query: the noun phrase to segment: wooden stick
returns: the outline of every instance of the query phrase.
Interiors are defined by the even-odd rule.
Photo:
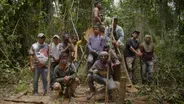
[[[107,69],[107,77],[106,75],[107,79],[106,77],[106,83],[105,96],[105,104],[108,104],[108,87],[109,73],[109,69]],[[110,36],[110,40],[112,43],[113,35],[113,30],[114,32],[113,27],[114,19],[112,19],[112,30]],[[111,56],[112,44],[110,44],[109,50],[108,54],[109,52],[109,61],[111,61]]]
[[[124,54],[120,52],[119,47],[116,47],[116,48],[118,52],[118,53],[122,59],[122,64],[121,65],[125,73],[125,75],[127,78],[128,83],[132,86],[132,82],[131,81],[126,67],[124,58]],[[112,35],[113,40],[115,40],[115,37]]]
[[[49,53],[48,66],[48,72],[47,77],[48,85],[47,86],[49,92],[50,84],[50,72],[51,68],[50,70],[51,64],[51,60],[50,56],[52,53],[52,37],[51,39],[49,49]]]

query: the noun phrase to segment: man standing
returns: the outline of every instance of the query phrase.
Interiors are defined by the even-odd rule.
[[[99,27],[102,22],[101,20],[100,13],[101,5],[99,1],[95,1],[94,6],[95,6],[93,10],[93,25],[98,25]]]
[[[142,66],[141,70],[142,82],[143,84],[147,83],[151,83],[152,75],[151,77],[153,70],[153,66],[154,50],[154,45],[153,43],[150,35],[146,35],[145,38],[144,42],[140,45],[140,49],[143,55],[142,54],[141,60],[142,58],[142,64],[141,62]]]
[[[51,68],[50,77],[50,82],[51,80],[50,85],[50,87],[51,89],[54,81],[54,70],[56,66],[57,66],[59,62],[59,58],[61,53],[59,48],[60,48],[61,43],[60,42],[60,37],[58,35],[54,35],[53,38],[53,42],[49,45],[52,46],[51,49],[51,56],[50,54],[51,58],[51,66],[50,70]]]
[[[125,59],[127,67],[128,73],[129,71],[129,76],[132,81],[136,83],[135,74],[135,67],[134,62],[137,54],[137,56],[142,56],[142,54],[139,49],[139,42],[137,40],[138,37],[140,32],[138,31],[134,31],[131,38],[127,39],[126,43],[125,52]]]
[[[38,36],[38,42],[34,43],[31,47],[29,52],[30,56],[30,68],[33,73],[34,71],[33,87],[33,93],[34,95],[38,95],[38,82],[40,75],[42,76],[43,88],[44,90],[43,95],[46,95],[47,91],[47,69],[46,65],[48,60],[48,52],[49,48],[47,43],[45,43],[45,35],[43,33],[39,33]]]
[[[98,26],[94,26],[94,35],[91,35],[88,40],[88,48],[89,52],[88,57],[88,71],[90,69],[93,64],[97,59],[98,57],[98,52],[99,54],[102,50],[103,52],[104,44],[105,42],[103,37],[99,35],[99,30]]]
[[[74,97],[74,94],[75,90],[77,87],[79,83],[79,79],[75,77],[77,77],[77,76],[75,72],[75,70],[76,70],[74,66],[73,68],[71,64],[66,61],[68,60],[60,60],[59,65],[55,67],[54,73],[55,77],[55,82],[53,86],[53,89],[59,91],[59,93],[61,96],[64,92],[65,97]]]
[[[71,62],[72,60],[72,52],[76,51],[74,50],[74,46],[71,40],[72,39],[70,39],[68,34],[64,34],[63,39],[64,39],[60,46],[60,50],[61,54],[66,53],[68,56],[68,61]]]
[[[108,69],[109,71],[109,77],[108,84],[109,94],[110,94],[113,92],[111,91],[117,88],[116,84],[113,79],[112,74],[111,65],[110,67],[110,62],[108,62],[108,53],[106,51],[102,51],[99,55],[99,57],[100,59],[96,61],[92,67],[90,68],[88,76],[88,84],[90,89],[90,93],[88,97],[86,98],[89,99],[95,94],[95,90],[94,81],[95,81],[100,84],[106,85],[107,71]],[[116,97],[114,96],[109,96],[112,97]]]

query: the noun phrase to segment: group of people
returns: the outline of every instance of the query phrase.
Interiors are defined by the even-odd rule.
[[[89,100],[95,93],[95,87],[94,82],[105,85],[108,80],[108,93],[110,98],[112,98],[112,92],[118,88],[114,80],[114,66],[117,66],[123,63],[119,59],[118,54],[121,54],[121,58],[124,58],[129,76],[132,81],[136,80],[135,75],[135,69],[134,65],[136,56],[141,57],[141,67],[142,84],[149,82],[150,84],[152,77],[151,77],[153,70],[154,49],[154,45],[152,41],[152,37],[150,35],[146,35],[144,41],[140,44],[137,39],[138,39],[140,32],[138,31],[134,31],[131,37],[126,40],[126,45],[123,44],[124,36],[124,32],[121,26],[118,25],[118,18],[116,17],[112,19],[112,25],[102,26],[103,23],[100,17],[100,2],[95,2],[95,7],[93,10],[93,27],[94,33],[89,36],[88,40],[86,40],[87,44],[88,53],[87,62],[87,77],[88,85],[90,89],[90,93],[87,97]],[[49,86],[51,89],[59,91],[59,95],[65,95],[66,97],[70,97],[74,96],[75,90],[79,84],[79,80],[77,76],[78,65],[74,63],[78,60],[76,58],[78,55],[76,49],[80,43],[84,42],[85,39],[78,41],[75,37],[71,38],[68,34],[63,34],[63,42],[58,35],[53,35],[53,42],[49,44],[45,43],[46,36],[42,33],[39,33],[37,42],[32,45],[29,52],[30,54],[30,69],[34,72],[33,83],[33,94],[38,96],[38,82],[40,75],[42,76],[43,86],[44,91],[42,95],[46,95]],[[51,60],[50,71],[50,84],[48,87],[47,77],[48,66],[47,65],[49,56]]]
[[[68,34],[64,34],[63,39],[64,37],[63,42],[59,42],[61,41],[59,36],[58,35],[54,35],[53,38],[53,42],[50,44],[45,43],[45,39],[46,39],[45,35],[43,33],[39,33],[37,37],[38,38],[37,42],[32,45],[29,52],[30,54],[30,68],[33,73],[34,71],[33,84],[33,93],[34,95],[38,95],[38,81],[41,74],[42,78],[43,86],[44,92],[43,90],[43,95],[46,95],[48,87],[51,89],[60,91],[59,92],[59,94],[63,94],[67,97],[71,97],[74,96],[73,94],[79,83],[79,79],[77,77],[76,72],[77,68],[75,64],[72,63],[72,60],[74,60],[72,56],[72,52],[74,52],[74,44],[73,44],[75,39],[70,39]],[[47,75],[48,67],[47,62],[48,64],[48,59],[50,56],[50,85],[48,86]]]

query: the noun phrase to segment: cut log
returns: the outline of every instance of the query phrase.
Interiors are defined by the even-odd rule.
[[[122,77],[120,80],[120,86],[119,93],[119,97],[117,101],[117,104],[124,104],[125,95],[126,89],[126,82],[127,78],[126,77]]]
[[[15,99],[4,99],[4,101],[14,102],[21,103],[29,103],[40,104],[44,104],[44,102],[40,101],[35,101],[27,100]]]
[[[26,90],[18,94],[14,97],[12,98],[14,99],[18,99],[23,96],[27,94],[29,90],[29,89]]]

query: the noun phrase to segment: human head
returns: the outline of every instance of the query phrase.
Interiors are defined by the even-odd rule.
[[[75,45],[76,44],[78,40],[76,36],[73,36],[72,39],[72,43]]]
[[[101,3],[99,1],[95,1],[94,6],[100,9],[101,7]]]
[[[60,56],[60,60],[68,60],[68,54],[66,52],[62,52]]]
[[[106,63],[108,59],[108,53],[106,51],[102,51],[99,55],[100,60],[102,63]]]
[[[99,30],[99,26],[95,25],[94,25],[93,29],[94,31],[94,35],[98,35],[100,31]]]
[[[65,70],[67,65],[67,60],[63,60],[65,59],[61,60],[60,59],[59,66],[61,70]]]
[[[57,44],[60,42],[60,37],[58,35],[54,35],[53,37],[53,41],[56,45]]]
[[[139,31],[135,31],[132,33],[132,37],[135,39],[137,39],[140,33]]]
[[[38,42],[39,44],[43,44],[45,40],[46,37],[45,36],[43,33],[39,33],[37,37],[38,38]]]
[[[64,43],[68,43],[69,41],[69,34],[64,34],[63,39],[64,39]]]
[[[145,42],[148,44],[152,43],[151,42],[151,36],[147,34],[146,36],[145,34]]]

